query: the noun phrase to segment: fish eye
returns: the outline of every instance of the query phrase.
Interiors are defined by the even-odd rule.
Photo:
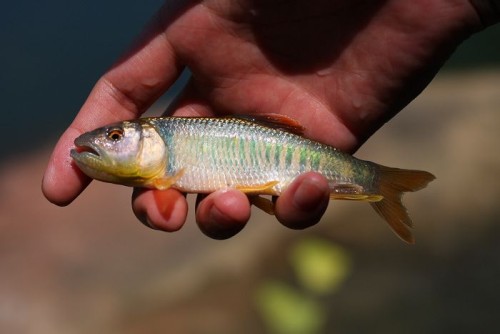
[[[123,129],[119,128],[113,128],[109,130],[108,129],[107,135],[108,139],[115,141],[118,141],[122,139],[123,135]]]

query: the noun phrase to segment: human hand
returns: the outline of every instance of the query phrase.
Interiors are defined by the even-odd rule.
[[[415,97],[427,84],[456,46],[474,31],[482,27],[477,11],[468,1],[451,0],[429,1],[400,1],[296,0],[292,1],[226,0],[183,1],[168,0],[133,48],[99,80],[74,121],[62,136],[54,150],[44,177],[42,190],[49,200],[60,205],[69,204],[90,182],[73,164],[69,155],[74,139],[82,133],[111,122],[139,117],[177,78],[186,65],[192,71],[192,78],[174,105],[170,107],[169,114],[188,116],[218,116],[230,114],[255,114],[280,113],[298,120],[306,129],[305,136],[352,153],[375,131]],[[312,173],[298,178],[276,201],[276,216],[284,224],[295,229],[310,226],[320,219],[328,203],[328,188],[325,178]],[[214,238],[226,238],[239,231],[250,217],[250,205],[246,195],[235,190],[221,191],[199,198],[196,217],[201,230]],[[165,191],[135,189],[133,197],[133,209],[138,218],[149,226],[168,231],[175,231],[185,224],[187,205],[184,195],[173,189]]]

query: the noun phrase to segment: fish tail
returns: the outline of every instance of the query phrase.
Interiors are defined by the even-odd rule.
[[[378,166],[379,170],[379,177],[378,182],[379,192],[384,198],[380,201],[370,203],[375,210],[381,217],[385,219],[395,233],[404,241],[411,244],[415,242],[411,229],[413,225],[406,209],[402,202],[402,195],[406,192],[411,192],[419,190],[427,186],[428,183],[435,179],[435,176],[430,173],[423,171],[399,169],[382,166]]]

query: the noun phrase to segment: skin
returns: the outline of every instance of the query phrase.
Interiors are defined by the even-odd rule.
[[[192,79],[175,104],[169,107],[167,114],[197,116],[241,114],[281,113],[296,119],[306,128],[305,136],[337,147],[352,153],[372,134],[421,92],[453,51],[465,38],[498,21],[489,1],[443,0],[381,1],[325,0],[238,0],[174,1],[168,0],[133,46],[97,83],[75,119],[57,143],[44,176],[42,189],[48,200],[59,205],[67,205],[77,197],[91,181],[73,165],[69,156],[75,137],[96,127],[121,120],[137,118],[172,85],[186,65],[191,69]],[[328,191],[325,179],[316,173],[300,176],[276,202],[276,215],[279,221],[290,228],[305,228],[318,222],[328,205]],[[250,205],[247,196],[235,190],[216,192],[198,199],[196,217],[200,229],[209,236],[220,239],[229,237],[241,230],[250,217]],[[133,193],[132,207],[137,217],[148,226],[165,231],[176,231],[184,224],[188,208],[184,195],[174,190],[161,191],[137,189]]]

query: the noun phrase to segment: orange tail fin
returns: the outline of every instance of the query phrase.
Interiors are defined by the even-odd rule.
[[[411,192],[419,190],[427,186],[428,183],[435,179],[435,176],[430,173],[424,171],[408,170],[379,166],[379,192],[384,198],[380,201],[370,203],[379,215],[385,219],[396,234],[403,240],[408,243],[413,244],[415,241],[411,230],[412,226],[412,222],[408,214],[407,210],[402,203],[401,199],[404,192]]]

